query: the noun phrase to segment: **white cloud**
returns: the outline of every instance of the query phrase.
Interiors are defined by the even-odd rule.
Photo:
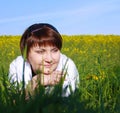
[[[111,0],[113,1],[107,1],[97,2],[99,1],[95,2],[92,2],[88,4],[83,5],[85,6],[80,6],[80,7],[63,10],[61,9],[62,10],[57,10],[53,12],[43,12],[45,13],[40,12],[40,14],[37,14],[25,15],[17,17],[7,18],[0,19],[0,23],[13,22],[24,21],[32,19],[38,19],[42,20],[46,19],[44,20],[51,18],[62,18],[60,17],[64,18],[73,17],[73,18],[80,17],[80,19],[88,17],[95,16],[99,15],[104,14],[111,11],[118,10],[116,9],[120,10],[120,9],[117,5],[116,7],[116,3],[114,6],[115,0]],[[117,0],[116,1],[117,3]]]

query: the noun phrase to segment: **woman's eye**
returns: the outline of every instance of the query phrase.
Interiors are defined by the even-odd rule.
[[[45,51],[36,51],[36,53],[41,54],[45,53],[43,52]]]
[[[59,50],[57,49],[53,49],[52,52],[57,52]]]

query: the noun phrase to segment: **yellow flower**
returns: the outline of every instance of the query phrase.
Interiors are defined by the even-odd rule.
[[[94,75],[92,75],[92,77],[94,80],[98,80],[99,79],[98,76]]]

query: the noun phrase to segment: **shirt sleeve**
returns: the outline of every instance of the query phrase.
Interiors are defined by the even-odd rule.
[[[66,75],[64,83],[64,90],[66,90],[65,96],[68,96],[69,95],[77,89],[79,85],[79,74],[76,66],[74,62],[70,59],[68,59],[68,60],[65,67]]]
[[[22,79],[22,75],[21,77],[22,73],[23,61],[23,60],[21,56],[18,56],[17,58],[12,61],[9,67],[9,76],[10,82],[20,82]]]
[[[11,83],[12,81],[12,83],[16,81],[17,81],[17,72],[15,60],[10,64],[9,69],[9,79]]]

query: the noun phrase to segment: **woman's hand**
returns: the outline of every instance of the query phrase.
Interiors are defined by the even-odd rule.
[[[59,83],[63,75],[62,71],[54,71],[54,72],[50,74],[52,75],[43,75],[45,76],[47,80],[46,79],[45,85],[55,85]]]
[[[30,94],[34,94],[34,90],[39,87],[39,83],[40,84],[44,86],[51,85],[53,86],[59,83],[63,75],[64,74],[60,71],[55,71],[49,75],[35,75],[32,79],[28,84],[26,90],[26,100],[30,99],[29,98],[29,96],[28,91]]]
[[[53,72],[49,75],[37,75],[33,77],[31,83],[32,81],[32,88],[35,89],[38,85],[39,82],[40,84],[45,86],[50,85],[55,85],[59,83],[63,74],[61,71],[55,71]]]

